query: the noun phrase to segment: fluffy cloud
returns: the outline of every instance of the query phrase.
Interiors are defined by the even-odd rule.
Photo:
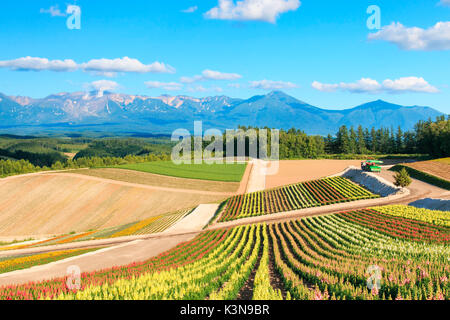
[[[239,20],[243,21],[250,20],[255,20],[275,23],[280,14],[290,11],[295,11],[300,7],[301,3],[299,0],[245,0],[237,1],[235,5],[234,0],[219,0],[218,6],[214,7],[205,14],[206,18],[212,19],[231,20]]]
[[[44,70],[61,72],[66,71],[74,71],[78,69],[109,77],[114,76],[119,72],[142,73],[174,73],[175,69],[172,67],[163,63],[157,62],[147,65],[143,64],[138,60],[127,57],[114,59],[94,59],[82,64],[78,64],[74,61],[70,59],[62,60],[49,60],[45,58],[33,57],[28,57],[30,56],[11,60],[0,61],[0,68],[8,68],[15,71],[44,71]]]
[[[312,87],[317,90],[324,92],[332,92],[336,90],[339,86],[338,84],[325,84],[315,81],[312,83]]]
[[[139,60],[126,57],[121,58],[113,59],[94,59],[80,65],[83,70],[97,73],[109,75],[109,76],[119,72],[144,73],[175,73],[175,69],[172,67],[163,63],[157,62],[148,65],[142,64]]]
[[[425,29],[414,27],[409,28],[404,26],[400,23],[393,23],[384,27],[379,31],[375,33],[369,34],[368,38],[371,40],[383,40],[395,44],[403,50],[420,50],[424,51],[443,50],[450,50],[450,21],[448,22],[438,22],[432,27]]]
[[[57,5],[53,6],[52,5],[49,9],[45,9],[41,8],[40,11],[40,13],[45,13],[49,14],[53,17],[63,17],[67,15],[66,13],[60,11],[59,6]]]
[[[190,7],[184,10],[181,11],[184,13],[192,13],[196,11],[197,11],[198,7],[197,6],[194,6]]]
[[[276,90],[289,89],[295,88],[299,87],[295,84],[291,82],[278,81],[266,80],[263,80],[259,81],[251,81],[250,83],[250,87],[252,88],[266,90]]]
[[[414,77],[404,77],[394,80],[388,79],[384,80],[381,84],[377,81],[369,78],[363,78],[353,83],[346,83],[342,82],[338,84],[325,84],[315,81],[312,83],[312,87],[317,90],[324,92],[332,92],[337,90],[348,91],[354,93],[380,93],[384,92],[389,93],[403,93],[407,92],[428,93],[436,93],[440,91],[437,88],[431,85],[422,78]]]
[[[234,73],[223,73],[218,71],[208,70],[204,70],[201,75],[197,75],[192,77],[182,77],[181,76],[180,81],[184,83],[191,83],[200,81],[215,80],[236,80],[242,78],[242,76],[238,74]]]
[[[75,71],[78,67],[76,62],[70,59],[62,60],[50,60],[43,58],[31,57],[27,56],[13,60],[0,61],[0,68],[8,68],[15,71],[42,71],[46,70],[59,72],[70,71]]]
[[[117,90],[120,87],[118,83],[113,81],[107,80],[99,80],[97,81],[92,82],[89,84],[89,88],[98,92],[97,96],[102,98],[104,91],[113,91]]]
[[[163,89],[169,91],[177,91],[182,89],[183,85],[179,83],[175,82],[166,82],[152,81],[148,81],[144,83],[148,88],[152,89],[154,88]]]
[[[388,91],[397,92],[415,92],[432,93],[436,93],[440,91],[437,88],[431,85],[426,81],[422,78],[412,77],[406,77],[395,80],[388,79],[383,81],[383,88]]]

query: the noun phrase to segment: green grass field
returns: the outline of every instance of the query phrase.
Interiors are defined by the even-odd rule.
[[[163,175],[184,178],[206,180],[230,182],[240,182],[244,173],[246,168],[246,164],[212,164],[210,165],[205,163],[201,164],[185,164],[177,165],[170,161],[158,162],[151,162],[114,166],[117,168],[132,170]]]

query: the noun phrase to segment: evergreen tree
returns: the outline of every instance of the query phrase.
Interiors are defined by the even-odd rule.
[[[399,125],[396,135],[396,144],[395,142],[396,148],[395,148],[396,153],[403,153],[404,151],[403,133],[401,128]]]
[[[363,129],[361,125],[358,126],[357,137],[357,151],[360,155],[361,154],[365,153],[366,149],[366,142],[364,133]]]
[[[350,153],[350,141],[347,127],[344,125],[339,128],[336,141],[337,143],[337,149],[339,153],[348,154]]]
[[[411,183],[412,182],[410,177],[406,169],[404,168],[403,167],[400,171],[395,174],[395,181],[394,183],[395,185],[403,188],[409,186]]]
[[[358,144],[357,139],[357,135],[353,127],[353,125],[350,130],[350,131],[349,150],[351,154],[353,154],[357,153],[357,146]]]
[[[378,136],[376,131],[374,127],[372,127],[370,136],[371,138],[371,149],[373,153],[376,153],[378,150]]]

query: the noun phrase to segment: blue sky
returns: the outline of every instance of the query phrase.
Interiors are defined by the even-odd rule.
[[[4,0],[0,7],[0,92],[10,95],[21,95],[39,98],[52,93],[104,89],[125,93],[157,96],[161,94],[198,96],[223,95],[244,98],[278,89],[316,106],[334,109],[340,109],[379,99],[406,105],[426,105],[450,114],[450,0],[409,1],[405,0],[348,0],[344,1],[308,0],[245,0],[239,3],[228,0],[188,0],[114,1],[92,0],[62,1]],[[66,8],[71,3],[81,8],[81,29],[68,29]],[[366,22],[370,15],[366,11],[371,4],[380,7],[382,30],[369,30]],[[254,9],[257,1],[263,10]]]

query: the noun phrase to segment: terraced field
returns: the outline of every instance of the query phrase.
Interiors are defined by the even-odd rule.
[[[144,220],[187,208],[191,208],[203,203],[208,203],[225,199],[228,194],[197,191],[166,189],[161,189],[151,186],[130,184],[120,181],[106,180],[94,177],[65,173],[45,173],[45,174],[11,177],[0,181],[0,194],[5,196],[0,197],[0,236],[5,238],[46,236],[74,232],[86,232],[90,230],[99,230]]]
[[[153,217],[140,221],[101,230],[94,230],[77,234],[68,234],[56,236],[42,241],[35,242],[28,244],[20,244],[0,247],[0,251],[4,251],[39,247],[53,245],[69,243],[79,241],[94,240],[127,236],[151,234],[161,232],[169,228],[191,212],[193,209],[189,209]]]
[[[223,222],[242,218],[288,211],[337,203],[364,199],[377,198],[378,196],[355,184],[346,178],[340,177],[335,177],[309,181],[278,188],[235,196],[229,199],[218,222]]]
[[[450,234],[450,227],[425,222],[422,218],[412,219],[379,212],[375,208],[308,218],[275,224],[257,224],[204,232],[191,241],[180,244],[171,250],[149,260],[111,269],[82,274],[80,291],[69,291],[65,284],[66,278],[0,288],[0,299],[163,299],[235,299],[248,297],[255,299],[312,299],[316,300],[341,299],[351,300],[356,299],[374,300],[391,299],[450,299],[450,270],[448,265]],[[405,208],[410,215],[416,208]]]
[[[240,182],[229,182],[205,180],[181,178],[174,177],[150,173],[141,171],[112,168],[101,168],[99,169],[81,169],[72,171],[72,173],[107,179],[137,184],[162,187],[167,188],[182,189],[208,191],[219,192],[228,192],[232,193],[237,191],[240,185]]]

